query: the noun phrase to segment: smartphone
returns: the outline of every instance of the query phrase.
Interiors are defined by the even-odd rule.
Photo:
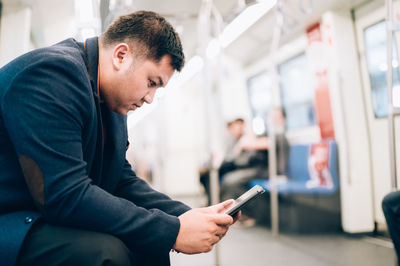
[[[254,186],[243,194],[238,198],[236,199],[234,203],[225,213],[231,215],[232,217],[236,215],[237,212],[251,200],[255,198],[259,195],[263,194],[265,191],[261,186],[257,185]]]

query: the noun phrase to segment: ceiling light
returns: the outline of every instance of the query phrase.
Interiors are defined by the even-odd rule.
[[[265,0],[255,4],[249,6],[242,12],[229,24],[225,28],[219,38],[220,43],[223,48],[227,47],[230,44],[235,40],[245,31],[257,21],[273,7],[277,2],[277,0]]]

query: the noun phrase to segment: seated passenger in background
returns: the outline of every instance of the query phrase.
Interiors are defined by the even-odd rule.
[[[233,161],[235,168],[235,170],[225,173],[222,177],[221,192],[221,200],[233,198],[233,200],[249,189],[249,183],[255,179],[269,179],[268,160],[268,151],[270,144],[267,136],[257,137],[251,132],[250,132],[242,136],[242,137],[235,146],[234,151],[236,155]],[[284,133],[285,123],[285,114],[281,108],[277,108],[273,110],[273,119],[276,135],[277,170],[279,175],[285,174],[289,148],[287,140]],[[244,220],[251,221],[246,217],[255,217],[258,211],[253,208],[255,204],[250,204],[244,208],[242,218]]]
[[[219,167],[218,172],[220,179],[224,174],[234,170],[237,168],[234,162],[235,158],[235,149],[236,145],[244,133],[245,121],[241,118],[237,118],[234,120],[230,121],[226,124],[227,134],[225,145],[225,149],[222,157],[223,157]],[[203,185],[207,196],[208,204],[206,205],[211,205],[210,180],[210,167],[211,163],[207,162],[199,171],[201,184]]]

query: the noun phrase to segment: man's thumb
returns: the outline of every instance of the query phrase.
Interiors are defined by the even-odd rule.
[[[215,206],[216,209],[215,209],[218,213],[222,212],[230,207],[234,202],[234,200],[232,199],[228,199],[230,200],[227,200],[216,205]]]

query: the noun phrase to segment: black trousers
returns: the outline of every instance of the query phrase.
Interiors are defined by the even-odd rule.
[[[400,255],[400,191],[396,191],[390,193],[386,195],[382,202],[382,207],[385,217],[390,235],[392,239],[395,249],[397,257],[398,263],[400,265],[399,261]]]
[[[104,265],[117,266],[170,265],[169,259],[169,255],[163,258],[153,258],[149,256],[141,256],[132,252],[120,239],[108,234],[78,229],[50,225],[39,220],[32,228],[28,234],[25,240],[18,256],[17,265],[41,265],[45,266],[50,265],[72,265],[76,266],[80,265],[91,266]]]

